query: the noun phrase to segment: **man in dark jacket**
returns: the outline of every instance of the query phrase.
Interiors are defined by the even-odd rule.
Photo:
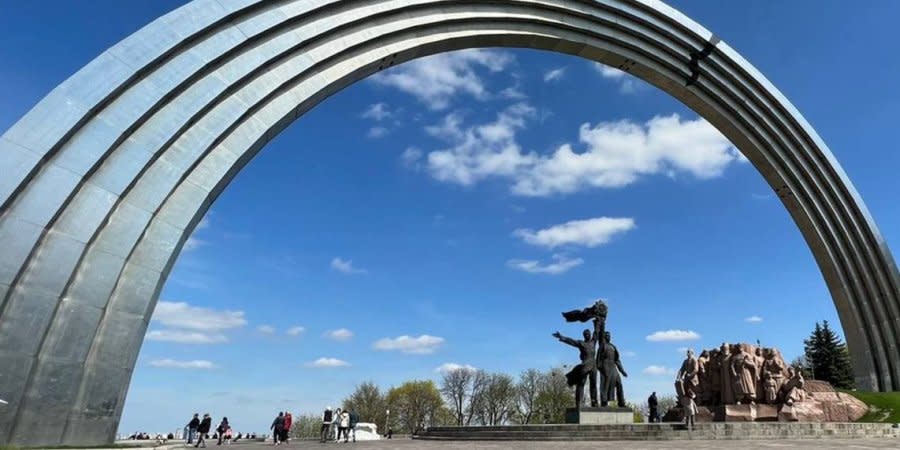
[[[324,443],[328,441],[330,436],[330,431],[332,423],[334,419],[334,414],[331,407],[327,407],[325,411],[324,410],[322,425],[320,431],[320,442]]]
[[[204,448],[206,448],[206,444],[205,439],[209,432],[211,428],[212,419],[208,413],[206,413],[200,423],[197,430],[198,436],[195,448],[202,446]]]
[[[192,444],[197,432],[198,428],[200,424],[199,414],[195,413],[192,418],[187,425],[188,429],[187,444]]]
[[[654,390],[648,399],[649,415],[649,423],[655,423],[659,422],[658,403],[658,399]]]
[[[356,429],[359,422],[359,416],[355,409],[356,408],[351,408],[349,415],[349,419],[350,431],[352,434],[352,438],[353,442],[356,442]]]
[[[283,412],[279,412],[278,416],[274,419],[270,429],[273,430],[273,440],[275,445],[279,445],[284,435],[285,421]]]

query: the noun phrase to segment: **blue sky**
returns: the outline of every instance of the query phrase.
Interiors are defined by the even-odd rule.
[[[229,416],[238,430],[264,431],[276,410],[313,411],[336,404],[359,383],[370,379],[385,387],[413,378],[439,378],[438,368],[449,363],[514,373],[571,362],[577,356],[550,336],[555,329],[574,336],[581,328],[563,323],[558,313],[602,297],[610,304],[609,326],[631,376],[625,380],[626,395],[638,401],[654,390],[668,394],[681,347],[705,348],[726,341],[761,341],[795,357],[816,320],[838,321],[824,282],[795,224],[752,166],[691,111],[654,87],[573,57],[535,51],[494,49],[441,55],[407,64],[347,88],[302,117],[254,159],[217,201],[182,253],[167,283],[135,371],[120,430],[170,431],[196,411]],[[866,201],[888,242],[900,242],[900,212],[896,207],[896,118],[900,116],[900,32],[893,22],[900,12],[897,2],[748,2],[743,4],[678,1],[671,4],[716,33],[751,61],[793,102],[828,143]],[[4,2],[0,8],[0,129],[6,129],[47,92],[103,50],[182,1],[126,2],[104,0],[91,2]]]

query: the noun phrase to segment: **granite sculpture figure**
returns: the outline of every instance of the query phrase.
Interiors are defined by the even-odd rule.
[[[617,349],[611,342],[611,333],[605,332],[603,341],[600,345],[599,354],[599,370],[602,376],[601,406],[607,406],[614,397],[620,407],[626,407],[626,404],[621,377],[627,377],[627,373],[621,364],[620,355]]]
[[[602,332],[603,322],[600,318],[593,318],[594,328],[593,333],[586,328],[583,332],[583,340],[577,340],[561,335],[558,331],[553,334],[559,341],[574,347],[578,348],[581,362],[566,374],[567,385],[575,387],[576,408],[580,408],[583,403],[585,381],[589,380],[589,394],[592,407],[598,406],[597,391],[597,345],[599,337]]]

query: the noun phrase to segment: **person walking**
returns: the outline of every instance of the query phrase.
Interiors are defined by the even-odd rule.
[[[188,432],[187,433],[187,444],[192,444],[196,436],[197,431],[200,424],[199,413],[194,413],[192,418],[187,425]]]
[[[206,444],[205,439],[211,428],[212,419],[208,413],[205,413],[197,429],[198,436],[196,441],[195,448],[202,446],[204,448],[206,448]]]
[[[349,441],[350,415],[345,409],[340,416],[339,430],[338,437],[338,442],[343,437],[345,443]]]
[[[282,437],[284,433],[284,429],[285,421],[283,412],[279,412],[277,417],[274,420],[270,428],[273,432],[273,437],[274,445],[279,445]]]
[[[229,428],[229,423],[227,417],[223,417],[222,421],[219,424],[216,429],[218,437],[217,444],[215,445],[221,445],[225,439],[225,433]]]
[[[290,412],[286,411],[285,410],[284,427],[283,435],[281,441],[284,442],[289,442],[290,431],[292,424],[292,416]]]
[[[352,434],[352,441],[356,443],[356,432],[357,426],[359,422],[359,416],[354,407],[349,414],[349,421],[350,431]]]
[[[320,432],[320,442],[325,443],[328,439],[330,435],[330,431],[333,419],[333,412],[330,406],[325,409],[323,414],[323,418],[321,427]]]
[[[649,416],[649,423],[658,423],[659,421],[658,405],[658,401],[655,390],[648,398]]]
[[[337,408],[334,413],[330,434],[332,435],[335,442],[339,441],[340,437],[340,419],[342,411],[342,408]]]

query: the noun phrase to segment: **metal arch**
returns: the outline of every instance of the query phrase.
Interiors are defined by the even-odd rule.
[[[875,390],[900,390],[900,278],[890,252],[861,200],[827,147],[794,107],[751,65],[708,31],[665,4],[652,0],[517,0],[502,2],[463,0],[197,0],[153,22],[98,57],[58,87],[0,138],[0,243],[0,396],[11,403],[0,410],[0,442],[24,445],[99,444],[114,437],[134,363],[160,289],[185,239],[216,197],[246,162],[283,128],[332,93],[378,70],[429,54],[469,47],[503,46],[544,49],[580,56],[626,70],[673,95],[714,124],[751,160],[785,204],[811,248],[833,296],[852,354],[857,384]],[[29,432],[49,416],[66,417],[65,426],[39,434]]]

